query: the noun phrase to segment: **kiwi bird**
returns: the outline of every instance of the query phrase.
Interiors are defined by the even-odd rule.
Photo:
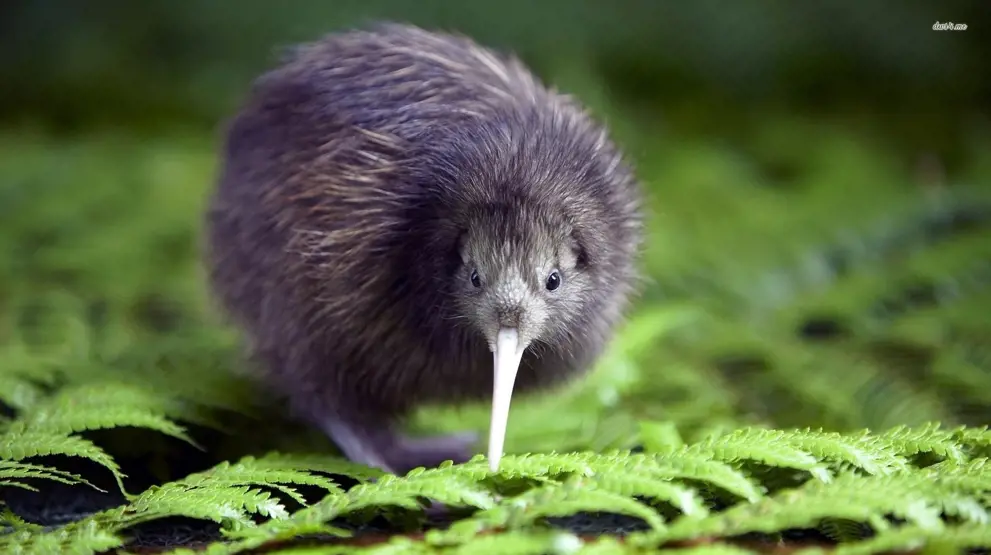
[[[605,130],[576,100],[545,85],[516,57],[484,47],[465,36],[396,23],[378,23],[369,27],[339,32],[293,48],[284,59],[257,78],[242,105],[225,126],[218,175],[206,214],[206,259],[210,286],[223,312],[243,332],[253,365],[269,390],[287,400],[293,415],[324,431],[350,460],[396,473],[472,457],[478,434],[474,432],[414,438],[401,429],[402,421],[420,406],[492,401],[487,460],[494,470],[502,457],[511,395],[544,391],[586,374],[611,338],[637,290],[637,256],[641,241],[641,192],[634,170]]]

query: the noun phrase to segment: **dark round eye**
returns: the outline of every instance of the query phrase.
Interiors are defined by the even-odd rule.
[[[473,286],[477,288],[481,287],[481,283],[480,278],[478,275],[477,270],[473,270],[470,277],[471,282]]]
[[[557,270],[551,272],[546,281],[546,286],[547,290],[554,291],[560,286],[561,282],[561,278]]]

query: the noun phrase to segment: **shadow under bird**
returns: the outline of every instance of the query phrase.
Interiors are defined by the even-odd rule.
[[[207,212],[206,252],[210,283],[224,312],[245,333],[254,365],[274,393],[287,398],[294,415],[322,429],[351,460],[393,472],[471,458],[478,435],[472,433],[410,438],[397,427],[416,407],[492,400],[488,460],[495,471],[502,455],[512,392],[539,392],[584,374],[603,351],[637,289],[636,261],[641,242],[641,191],[633,171],[605,130],[573,99],[544,86],[517,58],[482,47],[467,37],[393,23],[381,23],[331,35],[293,49],[279,65],[257,78],[242,107],[227,124],[219,177]]]

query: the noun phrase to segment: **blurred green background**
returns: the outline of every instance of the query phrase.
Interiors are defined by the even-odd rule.
[[[562,86],[575,87],[562,73],[581,72],[625,107],[660,113],[687,126],[731,136],[754,112],[776,107],[803,113],[824,110],[862,111],[877,115],[889,130],[916,148],[943,147],[945,156],[957,150],[959,134],[969,112],[987,102],[990,6],[979,0],[938,2],[881,0],[820,2],[816,3],[622,0],[468,1],[339,0],[331,2],[294,0],[276,5],[260,1],[227,2],[150,0],[139,2],[102,0],[84,3],[54,0],[11,1],[0,8],[0,39],[3,53],[0,113],[6,121],[40,117],[69,129],[106,121],[128,127],[186,122],[208,127],[233,108],[253,75],[272,63],[279,48],[336,29],[383,18],[463,31],[490,45],[515,50],[547,79],[563,79]],[[970,24],[964,32],[933,32],[936,21]],[[897,120],[911,115],[911,124]]]
[[[0,7],[0,327],[6,365],[47,364],[81,377],[85,368],[111,369],[147,384],[155,375],[199,401],[219,403],[206,369],[236,369],[232,335],[212,322],[197,258],[201,209],[215,171],[220,124],[235,110],[255,75],[273,64],[281,47],[375,19],[399,20],[466,33],[486,44],[515,51],[544,79],[584,100],[611,128],[638,168],[650,196],[650,236],[644,263],[652,283],[637,306],[637,317],[583,391],[519,413],[510,447],[538,449],[622,444],[642,417],[671,418],[691,430],[748,423],[783,426],[878,427],[930,420],[987,424],[991,402],[988,271],[991,254],[986,213],[952,211],[980,206],[991,188],[991,32],[991,4],[984,0],[780,2],[602,0],[400,1],[109,1],[7,0]],[[966,31],[933,31],[935,22],[967,23]],[[438,417],[433,425],[462,426],[455,417]]]

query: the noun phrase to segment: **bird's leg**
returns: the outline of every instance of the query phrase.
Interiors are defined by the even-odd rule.
[[[411,437],[399,432],[389,423],[376,419],[343,418],[338,414],[322,419],[321,428],[351,461],[370,466],[395,474],[403,474],[417,467],[435,467],[448,459],[458,463],[467,461],[473,454],[473,448],[478,439],[478,435],[470,432],[424,437]]]
[[[450,434],[421,437],[410,437],[399,433],[393,452],[397,464],[402,463],[408,470],[421,466],[429,468],[434,467],[447,460],[451,460],[455,463],[467,462],[474,454],[474,447],[479,438],[478,434],[473,432],[462,432]]]

